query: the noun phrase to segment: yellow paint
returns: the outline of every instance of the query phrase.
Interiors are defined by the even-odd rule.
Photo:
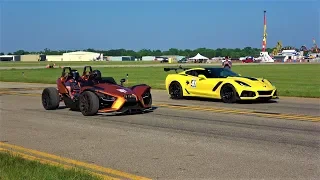
[[[67,169],[73,169],[76,167],[68,166],[70,165],[60,164],[60,163],[49,160],[44,159],[35,157],[36,156],[31,156],[23,153],[12,151],[2,148],[0,148],[0,151],[4,151],[16,156],[20,156],[22,158],[33,161],[37,161],[43,164],[47,164],[55,166],[59,166],[64,168]],[[105,175],[100,174],[93,172],[88,172],[91,174],[99,177],[105,180],[120,180],[120,179]]]
[[[253,111],[247,110],[235,110],[223,108],[212,108],[202,107],[190,106],[186,106],[180,107],[182,106],[176,106],[165,104],[153,104],[153,105],[161,107],[165,107],[169,108],[178,109],[195,110],[202,111],[217,112],[231,114],[229,113],[235,114],[254,115],[264,117],[276,118],[292,120],[309,121],[315,122],[319,122],[320,121],[320,117],[310,116],[305,115],[285,114],[268,114],[258,113]]]
[[[320,117],[304,115],[290,114],[266,114],[254,112],[250,110],[243,109],[239,110],[234,109],[222,108],[210,108],[203,106],[175,106],[167,104],[153,104],[154,106],[165,107],[169,108],[180,109],[195,110],[206,111],[222,113],[227,113],[227,114],[231,113],[235,114],[254,115],[264,117],[276,118],[292,120],[308,121],[315,122],[320,122]],[[14,95],[33,96],[40,96],[41,94],[30,93],[26,93],[6,92],[1,92],[0,90],[0,95],[3,94],[10,95]]]
[[[134,180],[151,180],[148,178],[139,176],[131,174],[108,168],[102,167],[97,165],[91,164],[86,163],[71,159],[58,156],[55,155],[42,152],[31,149],[29,149],[19,146],[13,145],[6,143],[0,142],[0,145],[3,146],[17,150],[23,151],[34,154],[40,156],[53,159],[72,164],[88,168],[93,170],[102,172],[106,173],[123,177],[128,178]]]

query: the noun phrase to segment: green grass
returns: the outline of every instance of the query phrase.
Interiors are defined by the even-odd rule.
[[[160,62],[154,61],[88,61],[66,62],[60,62],[62,61],[54,62],[43,61],[39,62],[14,62],[10,61],[6,62],[7,61],[3,61],[1,62],[0,63],[0,67],[22,67],[27,66],[25,67],[32,66],[44,66],[44,68],[47,64],[54,63],[57,65],[55,66],[72,66],[79,65],[77,66],[90,65],[122,65],[141,64],[160,64]]]
[[[320,97],[320,79],[318,76],[318,72],[320,68],[320,64],[288,64],[282,65],[255,65],[249,66],[233,65],[232,70],[245,76],[259,77],[263,77],[270,80],[278,89],[280,96],[314,97]],[[128,85],[131,85],[139,83],[147,83],[155,89],[164,89],[165,78],[168,73],[163,71],[163,67],[110,67],[108,68],[99,68],[104,76],[112,76],[119,82],[120,79],[125,77],[128,72],[129,76],[129,81]],[[30,82],[41,83],[55,83],[56,80],[61,73],[61,69],[32,69],[30,70],[0,70],[0,81]],[[82,73],[82,68],[78,70]],[[22,74],[24,71],[24,77]]]
[[[13,155],[8,153],[0,152],[0,180],[24,180],[28,179],[43,180],[75,180],[73,179],[82,180],[97,180],[101,178],[92,175],[88,173],[83,170],[79,170],[71,169],[67,170],[61,167],[42,164],[37,161],[32,161],[24,159],[19,156]]]

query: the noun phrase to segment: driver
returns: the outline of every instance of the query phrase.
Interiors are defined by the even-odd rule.
[[[72,99],[77,98],[79,96],[80,90],[80,83],[81,79],[80,81],[80,76],[77,70],[71,70],[71,77],[73,78],[68,79],[65,83],[65,85],[68,90],[69,94],[71,98]]]
[[[102,79],[101,72],[99,70],[95,70],[92,72],[93,76],[93,80],[92,80],[94,84],[96,84],[102,81]]]

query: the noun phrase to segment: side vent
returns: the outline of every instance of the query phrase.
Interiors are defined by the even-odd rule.
[[[212,91],[216,91],[219,86],[221,85],[222,81],[219,81],[214,87],[212,90]]]

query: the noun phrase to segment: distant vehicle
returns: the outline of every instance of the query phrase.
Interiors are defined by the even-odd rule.
[[[164,59],[159,62],[161,63],[168,63],[170,61],[168,59]]]
[[[187,63],[188,62],[186,58],[181,58],[183,59],[178,60],[178,63]]]
[[[141,112],[150,110],[152,104],[151,87],[145,84],[136,85],[131,87],[124,87],[123,84],[126,80],[122,78],[118,85],[112,77],[105,77],[97,78],[92,71],[91,66],[85,66],[82,77],[76,78],[80,81],[88,83],[80,87],[80,91],[77,96],[71,97],[69,92],[66,87],[65,82],[73,78],[76,70],[73,70],[69,67],[64,67],[61,76],[57,80],[57,87],[49,87],[44,89],[42,93],[42,105],[47,110],[54,110],[58,108],[60,102],[64,102],[65,105],[72,110],[79,111],[85,116],[92,116],[98,113],[130,113],[134,111],[139,111]],[[77,93],[72,90],[72,94]],[[87,70],[89,67],[89,73]]]
[[[252,57],[247,57],[243,60],[241,61],[244,63],[253,63],[254,62],[254,58]]]
[[[240,100],[262,100],[267,101],[271,99],[277,99],[278,97],[276,87],[270,83],[267,79],[261,78],[245,77],[238,74],[228,69],[216,67],[212,68],[182,68],[181,66],[178,68],[164,68],[164,71],[170,71],[174,70],[177,72],[173,74],[168,74],[165,80],[166,89],[168,93],[172,99],[181,99],[185,97],[199,97],[216,99],[220,99],[226,103],[234,103]],[[178,73],[178,70],[182,70],[182,72]]]
[[[160,61],[160,63],[165,63],[169,62],[169,59],[166,57],[155,57],[156,62],[157,61]]]

